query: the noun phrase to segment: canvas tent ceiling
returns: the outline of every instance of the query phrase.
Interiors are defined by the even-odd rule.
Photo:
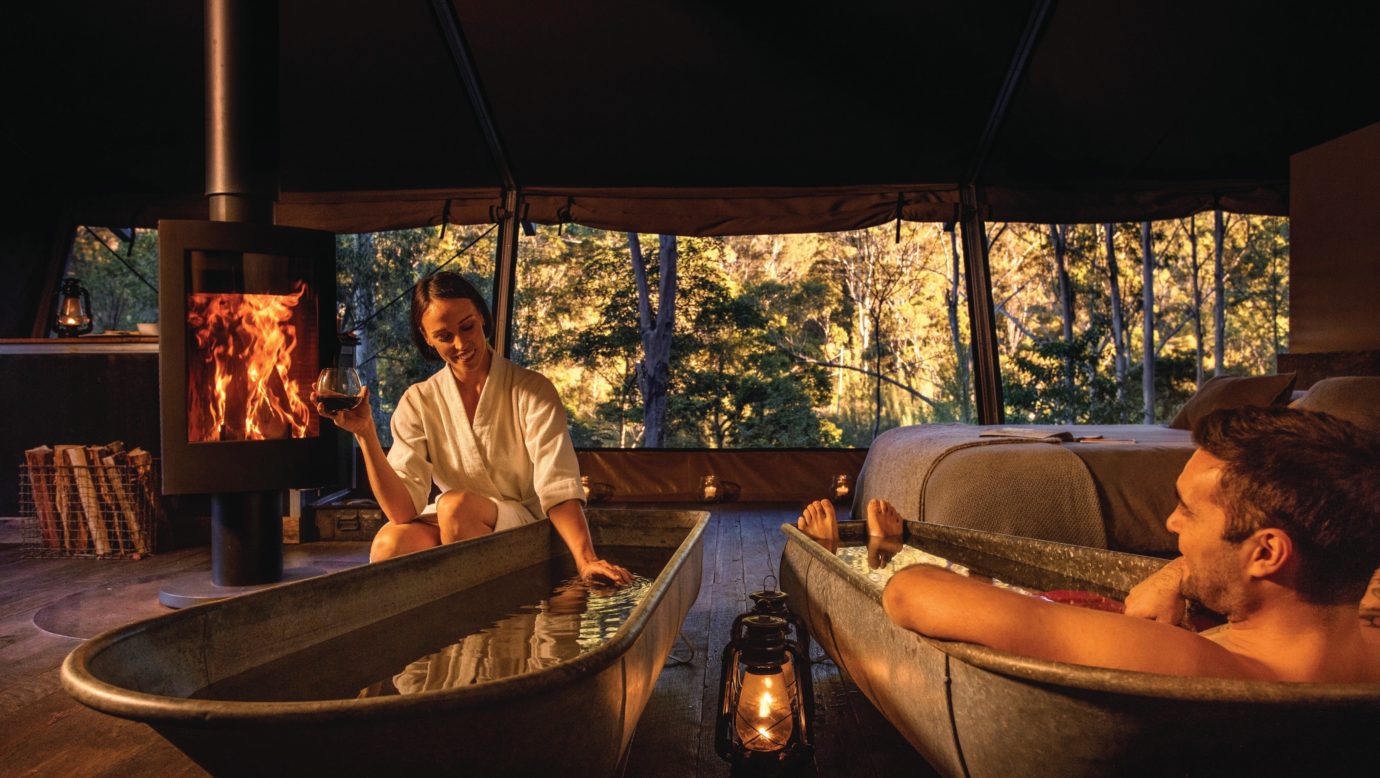
[[[558,0],[507,3],[455,0],[454,8],[531,219],[694,235],[856,228],[904,218],[951,220],[1035,4],[858,0],[849,4],[613,1],[576,9]],[[990,219],[1077,222],[1173,217],[1215,205],[1248,212],[1286,213],[1288,155],[1380,119],[1380,104],[1370,87],[1380,73],[1367,4],[1222,2],[1115,3],[1067,0],[1052,4],[976,179]],[[381,3],[293,0],[281,2],[281,150],[279,222],[347,232],[433,224],[443,219],[483,223],[498,202],[501,180],[428,0]],[[163,217],[205,216],[202,4],[164,0],[104,0],[30,7],[16,28],[32,50],[13,95],[31,138],[10,146],[11,166],[31,169],[28,203],[79,223],[150,226]]]

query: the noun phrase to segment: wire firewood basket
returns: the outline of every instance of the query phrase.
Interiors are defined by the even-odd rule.
[[[26,451],[19,475],[23,554],[28,557],[78,557],[139,559],[155,550],[162,509],[156,460],[142,448],[125,451],[123,445],[118,442],[101,446],[44,446]]]

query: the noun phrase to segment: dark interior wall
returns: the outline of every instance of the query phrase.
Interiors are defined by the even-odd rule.
[[[0,431],[0,464],[6,477],[0,478],[0,516],[19,516],[17,470],[26,449],[59,444],[101,445],[121,439],[129,449],[141,447],[157,456],[160,451],[158,408],[158,355],[150,353],[117,354],[69,353],[65,354],[0,354],[0,407],[8,409],[8,416]]]
[[[1291,156],[1290,210],[1290,351],[1296,353],[1380,350],[1380,232],[1380,124],[1376,124]]]
[[[0,231],[0,266],[3,270],[4,282],[0,284],[0,338],[41,337],[47,335],[46,321],[51,301],[71,247],[74,234],[73,225],[51,213],[33,212],[23,208],[22,218],[8,219]]]

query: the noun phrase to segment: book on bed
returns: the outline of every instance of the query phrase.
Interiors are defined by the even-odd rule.
[[[1072,432],[1067,430],[1012,427],[985,429],[979,433],[979,437],[995,437],[1031,440],[1055,443],[1075,442],[1084,443],[1135,443],[1133,439],[1108,439],[1099,434],[1085,435],[1076,435]]]

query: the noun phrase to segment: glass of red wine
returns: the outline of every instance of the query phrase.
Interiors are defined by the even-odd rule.
[[[363,389],[357,371],[352,367],[327,368],[320,371],[315,386],[317,406],[324,412],[333,413],[350,410],[358,406],[363,396]]]

